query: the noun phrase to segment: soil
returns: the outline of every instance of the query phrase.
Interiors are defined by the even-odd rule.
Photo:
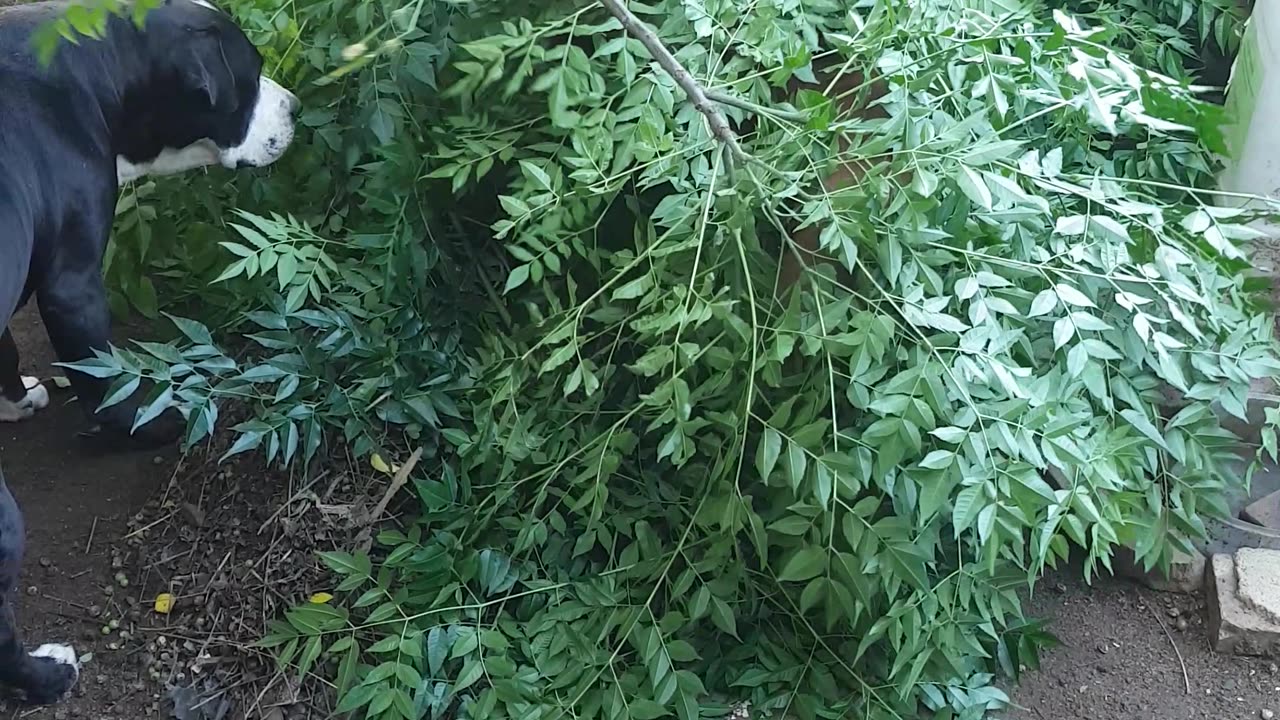
[[[1270,660],[1219,655],[1210,650],[1205,625],[1205,605],[1202,597],[1153,592],[1128,581],[1105,577],[1085,586],[1079,572],[1064,571],[1063,575],[1044,578],[1027,609],[1034,615],[1052,619],[1050,629],[1063,644],[1043,655],[1039,672],[1029,671],[1009,693],[1018,707],[1002,715],[1007,720],[1239,720],[1280,717],[1280,668]]]
[[[135,685],[138,676],[106,650],[97,622],[87,616],[87,607],[100,604],[104,588],[113,585],[110,560],[111,544],[122,536],[128,517],[162,487],[172,469],[174,453],[90,455],[77,433],[84,427],[83,414],[68,392],[56,390],[51,382],[45,382],[52,395],[50,406],[28,422],[0,425],[0,450],[5,478],[23,510],[27,528],[25,572],[19,591],[18,620],[28,647],[47,642],[71,643],[81,655],[92,653],[74,697],[58,708],[19,714],[14,706],[1,711],[5,717],[99,718],[103,720],[149,717],[139,709],[152,703],[151,689]],[[54,373],[53,355],[34,307],[26,309],[10,325],[23,355],[23,372],[48,380]]]
[[[339,517],[323,516],[318,503],[294,503],[298,494],[291,478],[261,472],[261,462],[245,457],[219,465],[215,447],[182,458],[176,447],[161,453],[96,453],[75,434],[84,427],[83,415],[70,393],[47,381],[59,373],[37,312],[28,307],[10,324],[23,355],[23,373],[44,378],[53,398],[49,407],[27,422],[0,425],[0,450],[5,478],[23,510],[27,528],[27,554],[17,602],[19,624],[29,648],[45,642],[71,643],[84,661],[80,682],[69,699],[51,708],[25,708],[13,700],[0,700],[0,719],[135,720],[178,717],[182,720],[294,719],[327,717],[327,698],[308,694],[250,644],[266,633],[266,621],[325,587],[314,552],[344,544],[364,502],[342,473],[329,472],[325,508]],[[163,591],[175,598],[171,612],[158,614],[154,600]],[[175,696],[183,711],[173,713]]]

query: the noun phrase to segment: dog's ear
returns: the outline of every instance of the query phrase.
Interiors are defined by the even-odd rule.
[[[234,76],[217,36],[196,36],[192,49],[192,56],[188,64],[187,81],[188,87],[203,93],[213,111],[219,114],[231,114],[239,108],[239,97]]]

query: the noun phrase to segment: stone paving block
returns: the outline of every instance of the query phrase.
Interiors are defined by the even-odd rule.
[[[1209,637],[1214,650],[1221,653],[1251,656],[1275,656],[1280,654],[1280,624],[1254,609],[1250,603],[1262,603],[1269,606],[1274,602],[1280,603],[1280,597],[1270,600],[1264,599],[1265,589],[1270,587],[1273,579],[1280,576],[1280,552],[1250,549],[1239,551],[1245,553],[1244,572],[1252,574],[1243,583],[1252,596],[1248,603],[1239,596],[1240,579],[1237,570],[1237,557],[1223,554],[1214,555],[1209,563],[1206,581],[1208,585]],[[1275,570],[1264,570],[1262,575],[1253,575],[1259,568],[1275,566]]]
[[[1201,590],[1204,584],[1206,571],[1206,557],[1200,553],[1190,556],[1175,551],[1169,567],[1169,573],[1167,578],[1158,567],[1147,571],[1140,562],[1135,561],[1133,550],[1127,547],[1117,547],[1113,554],[1112,566],[1116,576],[1131,579],[1155,591],[1193,594]]]
[[[1236,595],[1245,606],[1269,622],[1280,625],[1280,552],[1270,550],[1251,548],[1241,548],[1235,554],[1235,569],[1237,584]]]

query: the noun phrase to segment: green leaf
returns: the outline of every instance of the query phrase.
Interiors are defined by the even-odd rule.
[[[653,279],[649,274],[644,274],[634,279],[615,290],[612,295],[612,300],[623,300],[634,299],[642,296],[654,286]]]
[[[728,604],[721,599],[713,595],[711,598],[711,606],[710,615],[713,623],[719,630],[737,638],[736,617]]]
[[[1065,303],[1076,306],[1093,308],[1097,306],[1085,295],[1075,288],[1065,284],[1057,284],[1054,289],[1058,297]]]
[[[1076,327],[1071,318],[1067,317],[1063,317],[1054,322],[1053,330],[1054,350],[1060,349],[1068,343],[1075,335]]]
[[[1163,448],[1169,449],[1163,436],[1147,417],[1142,413],[1133,409],[1125,409],[1120,411],[1120,415],[1142,434]]]
[[[105,398],[99,406],[99,409],[104,409],[120,403],[130,397],[140,387],[140,378],[136,376],[132,377],[120,377],[114,382]]]
[[[203,324],[197,321],[164,313],[165,317],[169,318],[182,334],[195,344],[200,345],[213,345],[214,341],[208,328]]]
[[[984,210],[991,211],[993,206],[992,196],[984,181],[977,173],[966,166],[958,166],[959,171],[955,178],[961,191],[974,203]]]
[[[982,508],[981,500],[983,488],[977,485],[972,485],[963,489],[957,496],[953,506],[952,517],[952,522],[954,534],[958,538],[962,532],[971,526]]]
[[[147,406],[139,410],[130,432],[135,432],[140,427],[156,419],[162,413],[171,407],[174,395],[172,386],[165,384]]]
[[[945,450],[936,450],[929,453],[920,463],[921,467],[938,470],[948,468],[954,461],[955,453]]]
[[[794,443],[788,443],[784,465],[784,472],[790,486],[798,489],[805,476],[808,465],[807,456],[803,448]]]
[[[778,575],[779,580],[785,582],[801,582],[812,578],[824,572],[826,567],[827,559],[827,554],[824,549],[812,546],[807,546],[799,549],[783,564],[782,569]]]
[[[368,557],[363,555],[355,555],[344,552],[320,552],[319,557],[333,572],[346,576],[353,576],[368,577],[372,569],[372,564]]]
[[[632,698],[628,705],[628,712],[631,720],[655,720],[669,715],[670,713],[667,708],[651,700],[643,698]]]
[[[1022,149],[1024,143],[1019,140],[998,140],[994,142],[982,143],[972,149],[965,152],[960,156],[960,161],[970,166],[983,166],[1012,157]]]
[[[530,271],[530,266],[527,264],[521,265],[514,268],[509,275],[504,289],[504,293],[512,291],[522,285],[528,280]]]
[[[773,470],[781,453],[782,439],[780,434],[771,427],[766,427],[762,434],[760,441],[757,447],[756,466],[759,476],[762,480],[767,481]]]
[[[962,442],[967,437],[968,432],[960,428],[952,426],[943,426],[930,431],[930,433],[944,442],[955,444]]]
[[[432,676],[438,676],[453,646],[453,640],[443,626],[437,625],[426,634],[426,665]]]

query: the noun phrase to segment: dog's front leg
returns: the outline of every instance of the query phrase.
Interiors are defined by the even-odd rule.
[[[96,248],[105,247],[107,224],[101,244],[89,239],[63,239],[64,261],[42,277],[36,289],[37,302],[45,327],[59,360],[66,363],[74,363],[94,357],[94,350],[108,351],[110,341],[110,313]],[[147,448],[173,443],[180,435],[182,430],[181,414],[171,408],[159,417],[133,432],[132,428],[140,400],[138,395],[99,411],[108,386],[106,381],[68,369],[68,377],[83,409],[89,416],[93,427],[85,434],[92,437],[103,435],[112,448],[123,439]]]
[[[38,378],[20,375],[19,366],[19,351],[10,329],[6,328],[0,338],[0,422],[18,422],[33,416],[36,411],[47,407],[49,400],[48,390],[40,383]]]
[[[19,579],[24,549],[24,528],[20,509],[0,474],[0,683],[23,692],[30,703],[37,704],[52,704],[63,698],[77,681],[79,670],[76,652],[70,646],[50,644],[42,646],[29,654],[23,646],[13,611],[13,590]]]

